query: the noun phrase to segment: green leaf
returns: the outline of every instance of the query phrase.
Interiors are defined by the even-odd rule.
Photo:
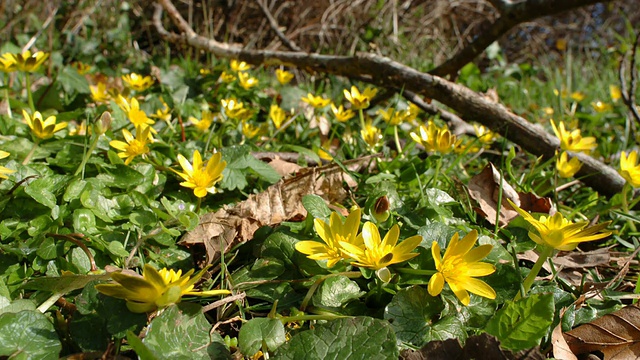
[[[221,337],[216,333],[210,333],[211,326],[202,312],[199,305],[187,303],[182,303],[178,305],[172,305],[164,310],[162,314],[153,319],[149,326],[149,330],[143,342],[156,357],[166,359],[230,359],[230,355]]]
[[[73,225],[74,231],[80,233],[89,234],[97,232],[96,225],[95,215],[91,210],[87,209],[76,209],[73,213]]]
[[[130,346],[131,346],[138,356],[140,360],[156,360],[158,359],[152,352],[135,334],[128,330],[126,338]]]
[[[116,164],[115,167],[108,166],[102,167],[107,173],[102,173],[96,176],[97,178],[114,187],[125,189],[130,189],[142,183],[145,179],[144,175],[130,167],[122,164]]]
[[[439,297],[432,297],[423,287],[415,286],[399,291],[385,309],[384,318],[388,320],[395,331],[398,340],[420,347],[428,342],[436,340],[444,340],[450,338],[458,338],[462,340],[466,339],[466,333],[460,321],[453,316],[440,318],[440,314],[444,309],[444,305],[442,301]]]
[[[62,85],[62,87],[66,93],[70,94],[79,93],[89,93],[89,85],[87,81],[83,76],[78,73],[78,71],[70,66],[62,67],[62,70],[58,74],[57,82]]]
[[[36,179],[24,188],[26,193],[39,203],[52,209],[56,204],[56,198],[55,193],[63,187],[68,182],[69,178],[68,176],[52,175]]]
[[[345,276],[340,276],[330,277],[324,281],[313,296],[313,303],[317,306],[336,307],[340,307],[352,300],[357,299],[365,294],[356,283]]]
[[[36,310],[36,305],[33,300],[29,299],[19,299],[12,301],[8,298],[0,295],[0,314],[7,313],[17,313],[26,310]]]
[[[394,332],[389,322],[368,317],[355,317],[335,320],[317,326],[313,329],[302,332],[292,337],[289,342],[281,346],[274,355],[273,360],[290,359],[294,360],[301,359],[312,360],[337,359],[362,360],[381,359],[397,360],[399,353]]]
[[[257,318],[247,321],[241,328],[238,337],[238,341],[239,347],[243,354],[249,357],[261,350],[264,342],[267,349],[271,351],[275,350],[281,345],[286,342],[285,331],[284,327],[281,321],[277,319],[261,318]]]
[[[102,275],[67,275],[59,277],[41,277],[31,280],[24,284],[21,288],[25,289],[46,291],[64,294],[74,290],[84,288],[89,282],[97,280],[110,280],[110,274],[104,274]]]
[[[5,313],[0,316],[0,355],[5,356],[11,356],[12,359],[57,359],[62,347],[56,331],[47,316],[37,311],[26,310],[16,313]]]
[[[324,199],[317,195],[312,194],[306,195],[302,198],[302,203],[307,212],[315,218],[325,220],[330,217],[331,211],[327,205]]]
[[[508,302],[490,319],[485,328],[486,332],[497,337],[500,341],[502,346],[508,349],[515,350],[527,349],[535,346],[539,344],[541,338],[546,335],[553,321],[554,315],[554,298],[553,294],[535,294],[526,298],[513,302]]]

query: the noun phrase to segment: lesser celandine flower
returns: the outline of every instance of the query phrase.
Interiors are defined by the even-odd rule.
[[[382,240],[378,228],[373,222],[366,222],[363,227],[361,234],[357,238],[355,243],[344,241],[340,241],[340,245],[345,253],[354,260],[352,264],[356,266],[378,270],[393,264],[400,263],[419,255],[411,252],[423,241],[421,235],[416,235],[406,239],[398,244],[399,232],[400,232],[398,224],[394,224]]]
[[[330,99],[323,98],[322,96],[314,96],[313,94],[309,93],[308,92],[307,97],[302,97],[301,100],[309,104],[313,107],[317,109],[323,108],[331,103]]]
[[[579,159],[575,156],[568,160],[568,153],[564,150],[557,159],[556,164],[556,168],[560,177],[565,178],[570,178],[574,176],[580,169],[582,165]]]
[[[72,68],[73,67],[77,70],[80,75],[84,75],[88,73],[91,69],[92,68],[91,65],[87,64],[84,63],[79,61],[76,61],[71,64]]]
[[[456,136],[452,134],[446,126],[441,128],[437,127],[435,123],[429,120],[427,126],[422,125],[418,128],[419,134],[413,132],[409,133],[412,139],[423,146],[426,151],[431,151],[446,154],[454,150],[455,147],[462,142],[458,141]]]
[[[487,283],[474,278],[493,274],[496,268],[491,264],[479,261],[491,253],[492,245],[487,244],[472,248],[477,240],[478,233],[474,229],[460,241],[458,232],[453,235],[443,257],[441,257],[441,250],[437,242],[433,242],[431,249],[437,272],[429,279],[428,290],[433,297],[440,294],[446,282],[463,305],[470,305],[470,292],[489,299],[495,299],[497,293]]]
[[[223,71],[220,75],[219,80],[224,83],[230,83],[236,80],[236,79],[235,75],[228,73]]]
[[[358,110],[368,108],[370,104],[370,102],[377,93],[377,89],[372,88],[368,87],[361,93],[356,86],[352,86],[350,91],[344,89],[343,92],[345,97],[352,105],[353,109]]]
[[[620,174],[629,184],[635,188],[640,187],[640,165],[637,164],[638,154],[635,150],[630,152],[628,156],[625,151],[621,152],[620,165]]]
[[[168,125],[170,122],[172,117],[171,114],[171,109],[167,103],[166,103],[161,99],[160,99],[163,105],[163,109],[158,109],[155,114],[153,114],[150,116],[161,120],[166,122]]]
[[[0,178],[5,179],[9,178],[7,177],[7,173],[8,174],[14,173],[16,170],[9,169],[3,166],[0,166]],[[0,150],[0,159],[3,159],[9,156],[11,154],[8,152]]]
[[[574,130],[570,132],[566,130],[563,122],[561,120],[556,127],[556,125],[552,118],[550,121],[554,132],[560,140],[562,150],[580,152],[588,154],[597,147],[596,141],[594,137],[582,137],[581,133],[579,129]]]
[[[24,52],[17,54],[9,54],[9,56],[13,58],[14,65],[17,70],[29,73],[37,71],[40,67],[48,58],[50,54],[40,51],[33,53],[28,50]]]
[[[391,126],[395,126],[399,125],[404,122],[409,114],[407,111],[399,111],[393,108],[390,108],[386,110],[381,109],[377,112],[387,124]]]
[[[144,157],[150,150],[148,146],[153,140],[151,132],[151,127],[146,125],[136,126],[136,134],[135,138],[126,128],[122,130],[125,141],[113,140],[108,144],[121,152],[117,154],[121,158],[125,158],[125,164],[129,165],[135,157],[141,155]]]
[[[323,243],[316,241],[300,241],[295,244],[296,250],[308,256],[309,259],[316,260],[327,260],[327,267],[332,268],[338,261],[350,258],[343,250],[341,243],[357,244],[357,237],[361,216],[361,210],[358,208],[350,213],[344,222],[336,212],[332,212],[329,220],[329,224],[320,219],[314,219],[314,227],[317,234],[322,239]]]
[[[250,76],[248,73],[243,72],[239,72],[238,74],[238,78],[240,86],[244,88],[245,90],[249,90],[254,87],[258,85],[258,79]]]
[[[473,124],[474,130],[479,142],[486,145],[492,144],[499,136],[499,135],[495,133],[483,125]]]
[[[378,145],[382,138],[382,133],[380,129],[372,125],[371,121],[367,121],[364,128],[360,131],[363,141],[368,145],[370,149],[374,150]]]
[[[207,110],[203,111],[201,115],[201,119],[198,119],[194,117],[190,116],[189,119],[191,122],[199,131],[204,132],[208,130],[213,122],[214,118],[214,114],[211,112]]]
[[[585,94],[579,91],[574,91],[576,92],[572,92],[570,96],[571,99],[577,102],[584,100],[585,96]]]
[[[141,92],[146,90],[153,85],[154,81],[150,76],[145,76],[135,73],[130,73],[132,74],[122,75],[122,80],[125,82],[126,86],[133,90]]]
[[[345,110],[342,104],[338,107],[336,107],[332,102],[331,107],[331,109],[335,117],[338,122],[345,122],[349,120],[355,116],[355,114],[351,109]]]
[[[294,74],[288,71],[280,69],[276,69],[275,71],[276,77],[278,81],[281,85],[285,85],[289,83],[293,78]]]
[[[250,139],[254,138],[262,133],[264,129],[260,126],[256,126],[252,124],[247,121],[243,121],[242,124],[242,133],[245,138]]]
[[[127,309],[135,313],[144,313],[164,308],[172,304],[179,303],[184,295],[205,296],[213,296],[231,294],[228,290],[195,291],[194,286],[204,274],[205,268],[193,276],[193,268],[183,275],[181,270],[176,271],[164,268],[159,271],[147,263],[143,270],[143,275],[128,275],[121,272],[112,273],[111,277],[116,283],[95,285],[95,289],[108,296],[126,300]]]
[[[243,61],[233,60],[231,60],[230,65],[231,70],[235,72],[248,71],[252,66]]]
[[[5,53],[0,56],[0,71],[7,73],[15,71],[16,69],[15,61],[13,57],[9,53]]]
[[[221,153],[217,152],[213,154],[206,164],[203,163],[201,155],[197,149],[193,154],[193,165],[185,157],[180,154],[178,156],[178,160],[184,172],[174,171],[186,181],[179,183],[183,186],[194,190],[194,195],[200,198],[204,197],[209,193],[213,194],[216,193],[215,185],[222,180],[222,172],[226,166],[227,162],[222,160]]]
[[[287,116],[286,112],[276,104],[272,104],[270,108],[269,116],[272,121],[277,129],[281,129],[280,128],[284,122],[286,120]]]
[[[619,87],[615,85],[610,85],[609,88],[610,92],[610,96],[612,100],[614,103],[618,101],[622,96],[622,95],[621,91]]]
[[[23,109],[23,116],[27,124],[30,128],[35,137],[44,140],[52,138],[55,133],[67,127],[67,122],[56,123],[56,116],[50,116],[44,121],[41,113],[37,111],[31,116]]]
[[[612,107],[611,105],[598,100],[599,101],[591,102],[591,105],[595,111],[599,113],[602,112],[609,111],[613,108]]]
[[[106,84],[102,82],[97,83],[99,84],[89,86],[92,100],[97,103],[104,103],[110,100],[110,95],[107,90]]]
[[[543,215],[536,219],[530,214],[509,201],[510,205],[530,224],[535,228],[536,232],[530,231],[529,236],[533,241],[540,245],[546,246],[557,250],[568,251],[575,249],[580,242],[592,241],[602,239],[610,235],[611,231],[606,231],[602,232],[611,222],[606,222],[592,226],[586,221],[574,223],[566,218],[559,212],[551,216],[547,216]]]
[[[149,118],[145,112],[141,110],[140,105],[138,101],[135,97],[128,100],[121,95],[119,95],[118,100],[118,104],[120,108],[124,111],[129,119],[136,127],[142,125],[153,125],[154,121]]]
[[[245,108],[243,103],[233,98],[228,99],[222,99],[221,102],[225,115],[229,118],[237,120],[244,121],[248,119],[252,116],[252,113],[249,109]]]
[[[551,107],[545,107],[542,109],[545,115],[550,116],[554,114],[554,109]]]

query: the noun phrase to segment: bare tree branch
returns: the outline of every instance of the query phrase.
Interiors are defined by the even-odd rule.
[[[306,70],[333,74],[348,77],[356,75],[362,80],[381,86],[407,90],[437,100],[455,110],[467,121],[476,121],[499,133],[508,139],[518,144],[531,153],[549,158],[553,157],[559,146],[559,140],[538,126],[534,126],[525,119],[512,113],[502,105],[494,103],[466,87],[427,73],[423,73],[388,58],[368,53],[361,53],[354,56],[336,56],[295,52],[288,52],[261,50],[245,50],[225,44],[197,35],[180,15],[170,0],[156,0],[163,6],[156,8],[153,21],[160,34],[169,34],[165,38],[170,41],[180,42],[202,50],[206,50],[219,57],[235,58],[254,64],[277,65],[281,64]],[[611,196],[621,191],[625,181],[613,168],[585,154],[574,154],[584,163],[579,174],[585,183],[601,193]],[[166,10],[176,26],[182,31],[182,35],[168,33],[161,25],[162,8]]]
[[[624,54],[619,66],[619,78],[621,86],[621,95],[624,103],[629,109],[635,120],[635,122],[632,126],[634,134],[638,124],[640,124],[640,114],[636,102],[636,93],[638,72],[636,66],[636,57],[640,39],[640,31],[638,31],[634,44],[631,51],[629,75],[630,79],[629,84],[629,88],[627,88],[626,69],[626,54]]]
[[[271,13],[265,0],[256,0],[256,2],[262,10],[270,25],[278,37],[290,50],[295,51],[304,51],[300,48],[281,31],[278,23]]]
[[[500,13],[500,17],[494,21],[486,20],[479,25],[479,35],[461,50],[446,61],[429,72],[431,74],[439,76],[455,75],[463,66],[472,61],[486,49],[490,45],[511,29],[520,23],[532,20],[536,18],[561,13],[571,9],[601,2],[609,2],[613,0],[526,0],[515,3],[507,0],[492,0],[491,3]]]

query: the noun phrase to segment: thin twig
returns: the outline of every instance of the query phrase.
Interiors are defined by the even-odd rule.
[[[226,297],[220,300],[214,302],[207,305],[202,308],[202,312],[205,313],[228,303],[229,303],[244,299],[246,297],[246,293],[243,292],[238,294]]]
[[[259,6],[263,12],[269,23],[269,24],[274,31],[278,37],[290,50],[298,52],[304,51],[299,47],[282,32],[278,23],[271,13],[265,0],[256,0],[256,2]]]
[[[619,66],[619,79],[621,86],[621,92],[622,100],[629,109],[635,120],[635,121],[632,125],[632,129],[635,137],[637,128],[636,123],[640,125],[640,114],[635,100],[636,96],[637,82],[638,73],[636,67],[636,56],[640,38],[640,31],[638,31],[634,44],[631,51],[629,75],[630,79],[629,84],[629,88],[627,88],[626,67],[627,56],[624,54]]]
[[[89,259],[91,268],[90,270],[93,272],[97,270],[97,267],[93,256],[88,248],[84,243],[85,235],[80,233],[62,234],[51,233],[47,233],[46,236],[65,240],[73,243],[82,249],[85,253]]]

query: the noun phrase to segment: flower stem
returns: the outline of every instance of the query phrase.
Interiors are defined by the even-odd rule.
[[[195,211],[196,214],[198,214],[198,211],[199,213],[201,207],[202,199],[201,197],[198,197],[198,200],[197,205]]]
[[[627,181],[623,187],[621,197],[622,204],[622,208],[625,214],[628,214],[630,209],[628,201],[628,194],[632,188],[628,181]],[[637,232],[637,229],[634,222],[631,220],[627,220],[627,223],[632,232]]]
[[[31,89],[31,82],[30,75],[27,71],[25,74],[26,92],[27,90],[28,103],[32,113],[36,112],[35,111],[35,106],[33,100]]]
[[[394,127],[394,136],[395,142],[397,149],[398,154],[402,156],[403,156],[402,153],[403,152],[399,137],[398,128],[398,127],[396,124]]]
[[[529,273],[525,279],[523,283],[522,292],[520,292],[515,296],[514,301],[523,298],[530,289],[534,281],[546,260],[553,254],[554,248],[547,246],[542,247],[542,248],[538,259]]]
[[[38,147],[38,141],[35,141],[32,148],[25,158],[22,163],[22,165],[26,165],[28,164],[35,153],[35,152]]]
[[[361,130],[365,131],[364,130],[366,129],[366,125],[364,117],[364,111],[363,109],[359,109],[359,116],[361,128]]]
[[[97,135],[93,140],[88,150],[85,154],[81,163],[74,174],[74,176],[75,176],[79,175],[82,171],[82,177],[84,177],[84,169],[88,160],[91,156],[97,145],[100,137],[102,135]]]

